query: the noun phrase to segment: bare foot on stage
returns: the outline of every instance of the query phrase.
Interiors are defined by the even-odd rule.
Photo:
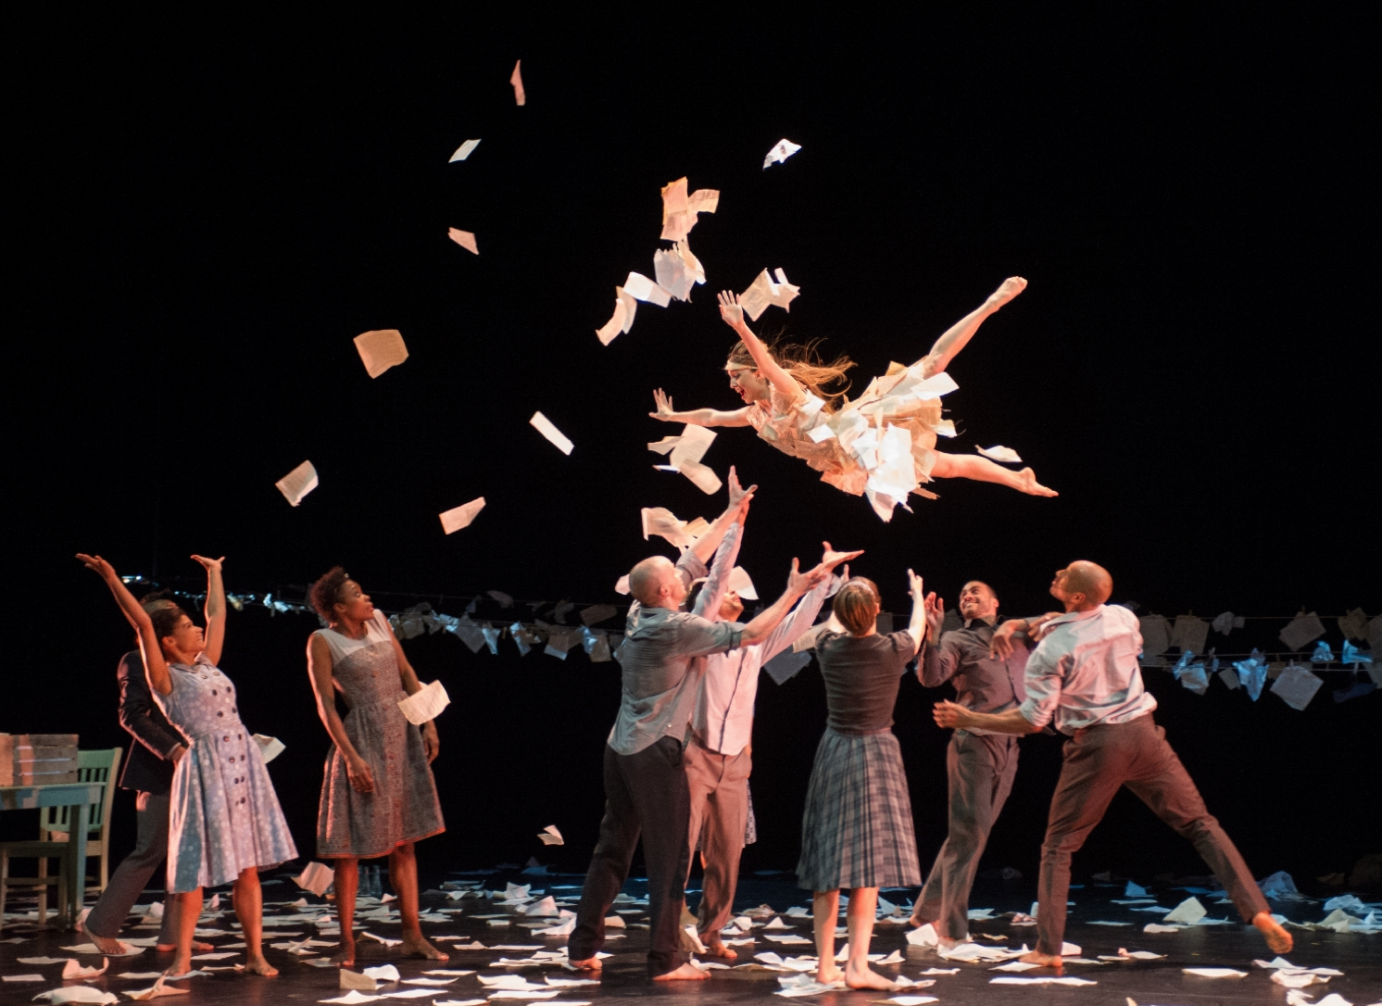
[[[204,942],[199,942],[194,940],[191,945],[193,953],[203,953],[215,950],[215,946]],[[177,948],[175,943],[158,943],[155,948],[159,952],[174,952]],[[120,951],[107,951],[103,949],[103,952],[113,953],[117,953]],[[97,943],[99,949],[103,944]]]
[[[943,951],[950,951],[968,941],[966,940],[954,940],[940,935],[938,938],[937,949]]]
[[[1293,937],[1280,924],[1276,922],[1268,912],[1260,912],[1253,918],[1252,923],[1263,935],[1270,950],[1279,955],[1283,955],[1292,951],[1293,947]]]
[[[179,954],[168,968],[164,972],[165,976],[171,977],[185,975],[194,968],[190,959],[190,955],[186,956]]]
[[[1058,955],[1050,955],[1041,953],[1038,951],[1032,951],[1019,958],[1020,962],[1035,964],[1042,966],[1051,967],[1060,971],[1063,967],[1063,959]]]
[[[869,989],[883,991],[894,991],[901,987],[898,984],[875,972],[865,964],[863,968],[856,969],[848,965],[845,972],[845,982],[848,987],[854,989]]]
[[[708,953],[714,956],[727,959],[737,959],[738,954],[734,949],[726,946],[721,939],[707,939],[703,934],[701,938],[706,948]]]
[[[100,953],[108,955],[119,955],[124,952],[118,939],[99,936],[80,926],[79,931],[88,938]],[[176,949],[175,945],[160,945],[158,949],[164,951],[170,951]]]
[[[1021,491],[1030,495],[1048,497],[1057,497],[1059,493],[1038,483],[1032,468],[1025,468],[1017,473],[1022,482]]]
[[[344,967],[353,967],[355,964],[356,950],[356,945],[353,939],[348,941],[343,939],[340,947],[331,959],[334,964]]]
[[[270,964],[261,954],[248,958],[245,967],[245,973],[256,974],[266,977],[273,977],[279,974],[279,970]]]
[[[703,971],[688,962],[671,971],[654,977],[653,981],[700,980],[707,980],[710,976],[708,971]]]
[[[845,977],[844,972],[831,961],[828,968],[818,968],[816,975],[816,981],[821,984],[828,985],[838,982],[844,981]]]
[[[449,959],[449,955],[439,950],[419,934],[404,934],[400,950],[406,957],[421,958],[430,960],[445,961]]]
[[[1009,277],[1000,286],[987,300],[988,305],[995,308],[1001,307],[1021,293],[1028,286],[1028,281],[1021,277]]]
[[[602,970],[602,961],[597,957],[594,956],[583,960],[569,960],[568,965],[573,970]]]

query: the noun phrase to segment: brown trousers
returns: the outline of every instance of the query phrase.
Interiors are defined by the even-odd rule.
[[[1039,885],[1038,952],[1059,955],[1065,928],[1071,857],[1103,816],[1115,793],[1125,785],[1178,833],[1190,841],[1221,883],[1245,921],[1270,909],[1241,855],[1215,818],[1208,813],[1200,793],[1165,738],[1165,733],[1149,714],[1124,724],[1091,726],[1080,730],[1064,744],[1064,763],[1050,809],[1047,832],[1043,845]]]
[[[752,763],[748,748],[733,757],[711,752],[693,736],[686,749],[685,762],[690,795],[689,846],[693,851],[699,841],[704,866],[702,897],[698,912],[698,931],[717,940],[731,913],[748,819],[748,784]]]

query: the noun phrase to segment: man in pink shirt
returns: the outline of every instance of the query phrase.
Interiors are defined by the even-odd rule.
[[[1063,604],[1066,613],[1043,618],[1036,627],[1018,618],[1001,624],[990,645],[996,655],[1006,655],[1013,632],[1030,631],[1041,640],[1026,664],[1026,699],[1018,708],[999,714],[976,713],[948,700],[935,705],[935,721],[945,728],[980,729],[1020,735],[1037,731],[1049,723],[1071,738],[1065,744],[1063,769],[1053,798],[1041,857],[1037,948],[1021,960],[1060,968],[1071,858],[1103,816],[1117,789],[1126,785],[1163,820],[1195,845],[1245,920],[1261,930],[1271,951],[1281,955],[1292,950],[1293,938],[1272,918],[1268,905],[1236,847],[1205,806],[1202,797],[1151,715],[1157,701],[1143,687],[1138,661],[1142,645],[1137,618],[1125,607],[1104,605],[1112,591],[1111,574],[1093,562],[1078,561],[1057,572],[1049,592]]]

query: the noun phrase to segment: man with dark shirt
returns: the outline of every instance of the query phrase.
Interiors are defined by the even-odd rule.
[[[169,832],[169,796],[175,764],[187,750],[182,734],[171,725],[151,697],[140,652],[136,649],[123,656],[117,671],[120,688],[119,716],[121,725],[134,738],[119,781],[120,789],[136,790],[137,842],[135,850],[121,862],[85,921],[83,929],[101,953],[120,953],[118,931],[154,873],[166,858]],[[167,951],[176,948],[176,898],[166,898],[157,949]]]
[[[949,804],[949,831],[912,911],[912,926],[934,925],[938,945],[947,950],[967,939],[968,899],[977,868],[992,827],[1011,789],[1018,761],[1018,737],[971,729],[954,731],[947,752]],[[958,704],[978,712],[999,713],[1017,708],[1026,697],[1023,679],[1028,652],[1024,637],[1018,637],[1008,657],[990,656],[990,643],[997,625],[998,599],[989,585],[976,580],[965,583],[957,603],[965,626],[942,633],[945,605],[932,594],[927,599],[927,636],[916,666],[917,679],[926,687],[938,687],[950,680],[956,690]]]

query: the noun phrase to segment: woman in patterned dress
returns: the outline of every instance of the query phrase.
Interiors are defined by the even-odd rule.
[[[869,968],[868,955],[880,887],[916,886],[921,882],[908,789],[897,738],[891,732],[893,710],[905,665],[917,654],[924,629],[923,581],[908,570],[914,609],[908,630],[882,635],[875,628],[881,604],[876,586],[866,578],[853,577],[834,595],[832,620],[846,631],[824,631],[817,640],[816,650],[827,692],[828,726],[820,741],[810,779],[802,828],[802,849],[797,871],[799,886],[814,892],[813,913],[818,962],[817,980],[825,985],[842,981],[850,988],[894,990],[897,986]],[[849,957],[843,972],[835,964],[835,934],[840,889],[849,889],[848,924]]]
[[[655,393],[655,419],[709,426],[752,426],[766,442],[822,473],[822,480],[854,495],[866,495],[881,519],[889,520],[895,505],[905,505],[909,494],[935,497],[920,485],[936,478],[963,478],[1002,484],[1031,495],[1054,497],[1058,493],[1038,483],[1031,468],[1013,472],[983,456],[950,454],[935,450],[938,433],[954,436],[953,424],[942,420],[939,396],[956,387],[952,381],[938,385],[930,380],[942,374],[987,317],[1023,291],[1028,281],[1011,276],[982,305],[955,324],[936,341],[929,353],[907,369],[895,364],[884,377],[876,378],[854,403],[825,389],[841,380],[854,364],[845,356],[827,364],[818,360],[810,346],[768,346],[747,327],[737,295],[727,292],[720,294],[721,317],[740,337],[725,363],[731,387],[747,404],[738,410],[701,409],[685,412],[674,411],[672,401],[660,388]]]
[[[239,719],[234,685],[216,666],[224,644],[226,603],[221,573],[222,560],[191,556],[208,571],[205,633],[174,601],[155,601],[147,610],[134,598],[107,560],[82,553],[76,557],[102,577],[139,636],[149,688],[171,724],[187,737],[187,753],[177,762],[172,783],[168,859],[168,891],[178,899],[180,913],[175,960],[165,973],[172,977],[192,971],[191,956],[194,932],[202,907],[202,888],[233,882],[233,904],[244,933],[247,972],[268,976],[278,974],[262,954],[262,891],[257,873],[297,858],[297,853],[257,743]]]
[[[418,918],[417,868],[414,842],[442,832],[445,828],[430,765],[440,751],[434,721],[419,727],[410,723],[398,707],[399,701],[421,689],[418,678],[385,618],[341,567],[334,567],[312,586],[311,603],[330,627],[311,634],[307,654],[319,715],[334,744],[326,762],[318,822],[318,857],[335,861],[335,888],[341,927],[341,948],[336,960],[344,966],[354,965],[355,951],[352,929],[360,858],[389,857],[389,878],[399,900],[404,954],[435,960],[449,958],[423,937]],[[349,709],[343,718],[336,709],[338,691]]]

